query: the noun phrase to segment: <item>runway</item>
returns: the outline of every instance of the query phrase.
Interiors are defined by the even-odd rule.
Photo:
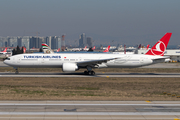
[[[69,73],[43,73],[27,72],[21,72],[18,74],[7,72],[0,72],[0,77],[170,77],[168,78],[172,77],[176,77],[178,78],[180,77],[180,73],[113,73],[115,72],[111,73],[110,72],[104,73],[105,72],[101,73],[96,73],[96,75],[83,75],[85,74],[81,72]]]
[[[38,120],[45,120],[49,119],[54,120],[95,120],[108,120],[133,119],[149,119],[147,120],[154,119],[167,119],[172,120],[176,118],[179,119],[180,117],[180,101],[0,101],[0,119],[15,120],[29,119]]]
[[[147,66],[139,67],[142,68],[180,68],[180,64],[178,63],[157,63],[159,64],[154,64]],[[0,61],[0,67],[10,67],[2,62],[4,61]]]

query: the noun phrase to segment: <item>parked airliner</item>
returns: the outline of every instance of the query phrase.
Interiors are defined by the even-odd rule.
[[[114,68],[128,68],[145,66],[153,64],[158,63],[164,62],[168,57],[163,56],[166,49],[172,33],[166,33],[146,54],[122,54],[102,53],[75,53],[77,54],[69,53],[63,53],[55,54],[57,53],[47,54],[41,54],[43,53],[37,54],[20,54],[12,56],[8,58],[4,61],[4,63],[15,68],[16,68],[16,73],[18,73],[18,68],[22,67],[26,67],[28,68],[33,67],[38,68],[43,67],[48,68],[46,67],[53,68],[61,68],[65,72],[73,72],[80,69],[87,69],[87,71],[84,71],[84,74],[89,74],[93,75],[96,73],[91,69],[98,68],[109,68],[107,67]]]
[[[5,51],[1,51],[0,54],[7,54],[7,47],[3,50]]]

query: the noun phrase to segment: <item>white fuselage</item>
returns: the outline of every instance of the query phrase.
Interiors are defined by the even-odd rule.
[[[0,52],[0,55],[4,55],[8,53],[6,52]]]
[[[129,55],[124,54],[120,54],[102,53],[74,53],[76,54],[70,53],[61,53],[47,54],[43,54],[39,53],[41,54],[21,54],[12,56],[5,60],[4,63],[10,66],[15,67],[33,67],[37,68],[42,67],[57,68],[61,68],[64,62],[65,63],[75,63],[75,64],[79,62],[88,61],[99,60],[103,59],[116,58],[103,63],[98,64],[98,66],[99,68],[104,67],[118,68],[129,67],[139,67],[148,65],[161,62],[164,62],[163,56],[142,55],[134,54]],[[160,60],[153,61],[155,60],[153,59],[157,59],[160,58]],[[81,68],[81,67],[84,68],[82,66],[78,66]]]

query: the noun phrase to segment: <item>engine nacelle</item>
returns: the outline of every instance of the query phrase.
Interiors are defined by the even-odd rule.
[[[77,70],[78,68],[77,64],[75,63],[63,63],[62,68],[63,72],[73,72]]]

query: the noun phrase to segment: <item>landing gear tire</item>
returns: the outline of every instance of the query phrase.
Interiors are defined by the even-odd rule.
[[[86,75],[89,75],[89,72],[88,71],[84,71],[85,76]]]
[[[84,74],[87,75],[95,75],[95,72],[93,71],[84,71]]]
[[[95,72],[94,71],[90,71],[91,76],[92,75],[95,75]]]

